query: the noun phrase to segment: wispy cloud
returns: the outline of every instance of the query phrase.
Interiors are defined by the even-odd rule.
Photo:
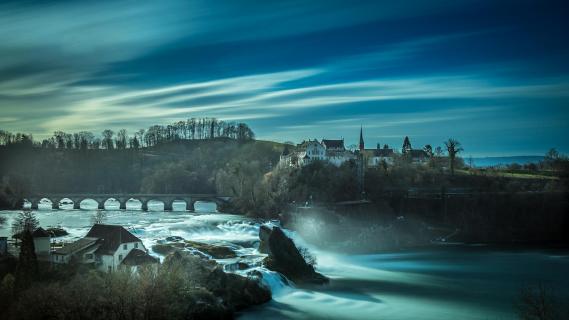
[[[62,115],[41,124],[47,133],[56,129],[73,130],[80,128],[98,128],[115,123],[139,123],[141,119],[168,119],[174,117],[189,117],[203,114],[229,119],[261,119],[281,117],[312,108],[327,108],[333,106],[349,106],[358,103],[378,101],[409,101],[443,99],[489,99],[512,98],[569,97],[569,82],[557,79],[553,82],[544,80],[536,83],[502,84],[489,83],[482,75],[449,75],[386,79],[346,82],[324,85],[315,84],[311,85],[295,86],[295,81],[322,76],[334,72],[317,69],[296,70],[218,79],[209,81],[185,83],[156,88],[132,90],[122,87],[78,87],[71,90],[76,97],[75,101],[69,104]],[[383,127],[413,124],[415,120],[403,119],[398,115],[400,119],[387,121],[384,116],[381,123],[375,127]],[[440,121],[456,119],[443,117],[422,117],[420,121]],[[378,114],[383,114],[379,104],[373,111]],[[311,123],[316,130],[318,124]],[[468,114],[464,109],[461,114]]]
[[[0,6],[0,124],[7,129],[33,132],[39,138],[57,130],[91,130],[99,133],[104,127],[133,129],[189,117],[212,116],[228,120],[249,121],[263,138],[294,139],[331,132],[345,136],[363,123],[371,135],[386,137],[404,134],[429,135],[428,129],[475,130],[474,120],[487,124],[493,112],[504,112],[504,107],[554,110],[557,116],[538,121],[534,114],[515,117],[516,112],[510,111],[504,125],[498,123],[493,127],[517,130],[541,125],[551,135],[562,136],[559,124],[566,120],[568,113],[562,109],[569,97],[569,78],[563,66],[538,74],[537,62],[548,61],[550,51],[563,57],[567,47],[556,47],[545,39],[543,48],[532,43],[516,25],[502,24],[502,15],[493,24],[477,21],[461,24],[458,17],[470,0],[449,2],[445,0],[405,2],[363,1],[356,4],[348,1],[301,1],[257,2],[164,0],[159,2],[105,1],[57,2],[4,2]],[[508,46],[521,44],[526,51],[512,52]],[[504,34],[512,31],[516,37],[502,44]],[[494,5],[475,3],[476,8],[488,8]],[[458,128],[449,125],[457,122],[464,123]],[[463,48],[474,48],[472,55]],[[488,48],[488,53],[475,47]]]

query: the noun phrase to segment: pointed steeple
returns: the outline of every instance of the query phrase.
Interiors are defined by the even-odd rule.
[[[363,151],[365,147],[364,143],[363,134],[363,126],[361,126],[360,131],[359,146],[359,150],[362,151]]]

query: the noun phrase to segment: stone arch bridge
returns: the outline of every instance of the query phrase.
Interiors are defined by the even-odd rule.
[[[39,202],[43,199],[47,199],[51,201],[53,209],[59,209],[60,200],[67,199],[72,200],[74,209],[80,209],[80,203],[84,200],[90,199],[98,202],[98,209],[104,209],[104,205],[107,200],[114,199],[120,203],[120,209],[126,209],[126,202],[131,199],[138,200],[142,203],[142,211],[148,211],[148,202],[152,200],[163,202],[165,211],[172,210],[172,205],[174,201],[185,201],[187,210],[193,211],[195,202],[200,201],[204,201],[215,202],[219,206],[227,203],[231,200],[231,196],[224,196],[213,194],[49,194],[45,194],[35,194],[24,198],[31,203],[31,209],[38,209]]]

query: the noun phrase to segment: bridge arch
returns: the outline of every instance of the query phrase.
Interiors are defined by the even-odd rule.
[[[136,198],[129,198],[125,203],[125,210],[142,210],[142,205],[143,205],[142,201]]]
[[[105,199],[105,201],[103,203],[103,209],[108,210],[117,210],[121,209],[121,206],[122,204],[120,200],[113,197],[112,197]]]
[[[166,201],[158,200],[152,198],[148,198],[140,201],[142,201],[142,210],[145,211],[165,211],[166,209]],[[158,206],[160,204],[162,205],[162,209],[160,210],[150,210],[150,208]]]
[[[96,199],[88,198],[78,198],[78,199],[74,204],[76,209],[91,210],[98,209],[99,207],[99,203]]]
[[[177,198],[173,200],[172,200],[169,206],[170,210],[173,211],[187,211],[188,206],[188,202],[186,200],[182,199],[177,199]],[[177,208],[182,208],[183,206],[183,210],[174,210]]]
[[[58,202],[54,202],[58,209],[65,210],[69,210],[74,208],[75,206],[75,202],[74,200],[70,198],[64,197],[65,198],[61,198]]]
[[[26,198],[24,200],[23,198],[22,205],[22,209],[31,209],[33,205],[32,201],[31,201]]]
[[[202,200],[199,200],[194,203],[194,211],[197,212],[217,212],[218,204],[214,199],[206,199]]]
[[[55,206],[58,201],[57,202],[52,199],[45,197],[44,198],[38,199],[36,203],[35,204],[35,208],[34,208],[34,204],[32,204],[32,209],[38,209],[38,210],[45,209],[57,209]]]

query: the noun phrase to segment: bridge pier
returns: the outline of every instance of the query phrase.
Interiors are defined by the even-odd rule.
[[[141,209],[143,211],[148,211],[148,204],[149,200],[143,199],[145,200],[140,199],[142,200],[138,200],[142,202]]]
[[[50,199],[50,200],[52,203],[52,209],[54,210],[59,209],[61,199],[56,198],[54,199]]]
[[[126,210],[127,208],[126,209],[126,204],[129,199],[125,198],[121,198],[123,197],[119,198],[115,198],[119,201],[119,209],[122,210]]]
[[[194,208],[195,201],[190,200],[192,199],[187,199],[186,202],[186,210],[189,211],[194,212],[195,210],[195,206]]]
[[[105,200],[96,200],[97,202],[97,209],[100,210],[104,210],[105,208]]]
[[[70,199],[73,203],[73,209],[78,210],[80,209],[80,204],[82,200],[83,199],[77,198],[70,198]]]

